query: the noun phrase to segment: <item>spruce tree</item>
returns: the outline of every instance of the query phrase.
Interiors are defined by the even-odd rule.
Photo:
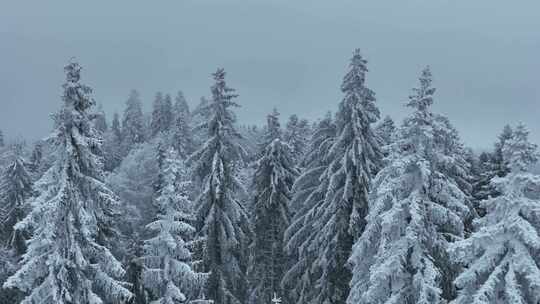
[[[4,136],[2,130],[0,130],[0,148],[3,148],[5,145],[4,140]]]
[[[191,116],[190,108],[184,95],[182,91],[178,91],[176,98],[175,96],[175,101],[173,109],[173,112],[177,115],[179,114]]]
[[[106,115],[103,109],[101,103],[98,107],[98,110],[93,120],[94,122],[94,127],[95,129],[103,134],[108,130],[108,126],[106,118]]]
[[[122,134],[120,125],[119,116],[117,113],[114,113],[111,128],[105,133],[104,138],[103,150],[104,156],[104,167],[105,171],[111,172],[121,164],[122,158]]]
[[[474,203],[480,214],[483,214],[484,210],[480,205],[483,200],[500,195],[499,190],[491,184],[491,180],[496,177],[505,177],[509,172],[508,164],[503,155],[502,149],[506,142],[513,138],[513,130],[509,125],[505,125],[494,146],[493,151],[482,153],[479,158],[479,170],[477,178],[473,182],[473,193]]]
[[[480,203],[487,214],[475,222],[476,230],[470,237],[454,244],[451,248],[452,258],[466,266],[455,282],[459,290],[459,296],[451,303],[540,303],[540,259],[538,255],[540,244],[540,176],[529,173],[530,167],[538,160],[537,147],[528,141],[528,132],[522,124],[515,129],[512,137],[505,141],[501,151],[510,172],[505,177],[494,177],[492,183],[501,194],[496,197],[490,197]]]
[[[391,144],[395,135],[396,129],[395,124],[391,117],[389,116],[385,116],[383,120],[379,123],[375,129],[376,134],[380,137],[384,146],[387,146]]]
[[[289,203],[291,196],[291,189],[298,172],[295,168],[290,153],[289,146],[282,141],[278,117],[279,113],[275,110],[267,116],[267,128],[264,140],[269,142],[261,157],[257,162],[253,185],[255,189],[253,226],[254,230],[254,240],[252,244],[249,276],[250,286],[250,294],[247,303],[269,303],[275,293],[281,296],[286,295],[280,285],[284,273],[289,265],[285,254],[283,240],[285,229],[289,225],[291,217],[289,209]]]
[[[280,114],[275,107],[271,114],[267,115],[267,123],[264,135],[263,134],[262,142],[260,142],[261,150],[264,152],[269,145],[276,139],[278,138],[283,141],[282,137],[282,133],[281,126],[279,120],[279,116]]]
[[[111,130],[116,138],[118,138],[121,143],[122,133],[121,127],[120,123],[119,114],[115,112],[113,115],[112,125],[111,126]]]
[[[198,127],[203,126],[207,120],[206,114],[207,114],[205,110],[210,102],[206,97],[201,97],[199,102],[195,108],[190,114],[190,120],[193,127],[194,127],[192,131],[193,135],[194,143],[197,148],[195,150],[201,147],[208,138],[208,132],[203,128]]]
[[[190,157],[189,161],[192,165],[195,177],[202,182],[202,191],[197,199],[197,212],[198,234],[206,237],[206,246],[203,259],[206,270],[210,273],[207,285],[207,296],[217,304],[229,304],[244,303],[246,295],[246,258],[245,251],[251,234],[247,214],[243,205],[237,199],[237,194],[242,188],[236,177],[236,172],[244,154],[241,146],[237,142],[239,136],[234,126],[236,118],[230,107],[238,107],[237,103],[232,100],[237,96],[232,89],[227,86],[225,80],[225,73],[224,69],[218,69],[213,75],[215,83],[211,88],[212,94],[212,100],[201,110],[208,119],[201,127],[208,131],[208,139],[201,148]]]
[[[351,252],[354,240],[359,237],[364,228],[364,218],[368,209],[367,196],[372,175],[380,168],[382,156],[379,140],[370,126],[379,118],[379,111],[376,106],[374,94],[365,84],[367,68],[366,63],[357,48],[354,53],[341,87],[344,96],[336,115],[336,137],[324,157],[329,162],[319,178],[318,189],[308,196],[304,205],[310,206],[309,210],[298,213],[287,233],[289,251],[299,248],[296,265],[291,272],[303,267],[303,278],[295,283],[303,286],[294,288],[308,290],[307,294],[296,299],[296,303],[345,303],[349,292],[349,282],[352,275],[346,264]],[[311,263],[306,267],[302,264]],[[301,191],[299,195],[304,195]]]
[[[40,141],[37,141],[34,145],[31,154],[29,162],[33,172],[39,175],[40,175],[44,155],[42,154],[44,153],[43,149],[44,143]]]
[[[163,95],[161,92],[157,92],[155,97],[154,100],[152,108],[151,125],[150,124],[151,132],[151,136],[154,137],[162,131],[163,121]]]
[[[173,126],[175,115],[174,117],[174,112],[172,100],[171,96],[168,94],[166,94],[163,101],[162,108],[161,112],[162,112],[163,121],[162,128],[162,132],[169,132],[172,126]]]
[[[151,121],[151,136],[155,137],[159,134],[163,134],[168,132],[171,128],[174,116],[173,115],[173,107],[171,98],[168,94],[164,96],[161,92],[158,92],[154,100]]]
[[[124,303],[131,297],[131,293],[116,279],[125,275],[122,266],[105,245],[112,226],[117,203],[116,196],[104,185],[100,160],[99,133],[93,127],[89,112],[95,103],[91,97],[91,88],[79,83],[81,67],[76,63],[70,63],[65,67],[66,81],[64,85],[63,106],[54,118],[55,130],[50,140],[55,149],[56,161],[37,183],[36,188],[39,194],[30,200],[32,209],[28,215],[15,226],[16,230],[32,229],[32,236],[28,243],[28,249],[21,262],[21,268],[7,280],[3,287],[14,287],[28,293],[22,304],[38,303],[55,304],[79,303],[100,304],[106,301],[114,303]]]
[[[26,239],[24,231],[16,230],[13,227],[26,216],[27,207],[25,202],[32,194],[32,178],[29,169],[30,165],[23,157],[23,148],[21,144],[15,144],[10,148],[9,155],[9,162],[7,167],[2,174],[0,181],[0,224],[2,241],[9,249],[13,249],[18,256],[22,255],[26,248],[25,243]]]
[[[445,297],[452,293],[446,290],[445,277],[453,274],[447,268],[451,265],[446,251],[448,243],[463,237],[465,233],[464,221],[474,213],[466,203],[467,196],[452,177],[446,175],[446,164],[455,162],[452,151],[445,151],[446,147],[438,142],[437,137],[450,131],[443,131],[437,117],[430,110],[435,90],[432,86],[431,72],[427,67],[420,76],[420,86],[414,89],[407,105],[415,112],[405,120],[403,126],[398,130],[396,138],[388,157],[388,165],[379,172],[373,181],[370,197],[370,207],[365,230],[355,244],[349,261],[353,275],[348,303],[445,303]]]
[[[145,141],[145,121],[142,109],[142,105],[140,99],[139,94],[136,90],[132,90],[128,99],[126,102],[126,106],[122,120],[122,156],[126,156],[133,147]]]
[[[293,114],[290,117],[286,125],[285,131],[283,137],[283,139],[291,148],[292,155],[296,163],[301,162],[305,152],[305,148],[309,139],[310,132],[308,120],[302,119],[301,121],[297,115]]]
[[[494,150],[495,172],[498,177],[503,177],[507,175],[510,171],[508,161],[505,157],[503,149],[507,141],[511,140],[514,136],[514,132],[510,125],[505,125],[501,133],[498,137],[498,141],[495,144]]]
[[[195,147],[194,142],[191,126],[191,120],[189,107],[181,91],[178,94],[174,107],[174,115],[175,115],[172,128],[173,128],[172,135],[172,145],[179,153],[181,158],[185,159],[193,152]]]
[[[192,219],[192,211],[193,205],[188,196],[189,182],[185,180],[187,172],[183,164],[179,159],[173,148],[166,153],[161,169],[163,177],[163,182],[156,198],[156,204],[158,208],[157,218],[146,226],[154,235],[144,242],[144,253],[142,258],[145,266],[143,273],[144,287],[150,291],[152,301],[165,304],[184,303],[187,299],[196,297],[204,282],[205,275],[194,272],[191,265],[192,255],[190,248],[189,240],[193,235],[196,229],[191,225]]]
[[[281,288],[288,291],[288,297],[294,303],[309,303],[314,297],[315,288],[313,287],[315,283],[312,278],[311,267],[316,257],[315,248],[310,248],[304,244],[306,236],[313,231],[314,222],[312,218],[317,205],[324,199],[324,187],[320,186],[321,177],[327,168],[329,163],[325,156],[333,145],[336,134],[336,127],[331,113],[327,113],[324,119],[318,122],[310,139],[306,156],[303,165],[306,170],[298,177],[293,186],[293,197],[290,204],[290,212],[294,215],[293,220],[285,232],[286,251],[294,263],[284,275]]]

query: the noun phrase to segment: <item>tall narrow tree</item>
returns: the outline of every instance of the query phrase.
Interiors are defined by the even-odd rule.
[[[41,167],[42,169],[42,165],[44,154],[44,143],[41,141],[37,141],[34,145],[29,159],[32,170],[35,174],[40,175],[42,172]]]
[[[444,276],[448,275],[446,267],[450,264],[446,251],[449,242],[464,236],[464,221],[471,216],[472,212],[466,203],[467,195],[461,191],[457,182],[445,174],[446,164],[454,162],[452,153],[447,153],[436,139],[442,133],[436,117],[430,110],[435,90],[431,85],[431,72],[427,67],[420,76],[420,86],[414,90],[407,105],[415,111],[404,123],[398,132],[396,140],[388,157],[388,165],[379,172],[373,182],[370,200],[370,209],[365,230],[354,246],[350,261],[353,271],[353,275],[348,303],[445,303]]]
[[[104,157],[104,167],[105,171],[111,172],[121,164],[122,158],[122,134],[120,125],[119,116],[117,113],[114,113],[111,128],[104,135],[103,151]]]
[[[198,233],[206,236],[207,240],[203,262],[210,273],[207,289],[207,296],[217,304],[229,304],[244,303],[246,295],[246,256],[244,252],[247,246],[251,234],[247,214],[243,205],[237,199],[237,194],[242,188],[236,177],[237,164],[241,161],[244,153],[241,146],[236,142],[239,136],[234,126],[236,119],[230,107],[238,107],[237,103],[232,100],[237,96],[232,89],[227,86],[225,80],[225,73],[224,69],[218,69],[213,75],[215,83],[211,88],[212,94],[212,99],[202,110],[207,120],[201,127],[205,128],[208,132],[208,139],[201,148],[190,157],[189,163],[193,164],[193,170],[196,177],[202,181],[202,191],[197,200],[197,211]]]
[[[288,145],[282,142],[281,133],[278,117],[279,113],[275,110],[267,116],[267,125],[265,140],[269,142],[257,164],[253,184],[256,192],[254,202],[254,240],[252,244],[249,276],[250,286],[250,293],[247,303],[269,303],[275,293],[281,296],[285,294],[280,285],[284,273],[289,265],[285,253],[283,240],[285,229],[289,225],[291,217],[289,209],[289,203],[291,196],[291,189],[298,172],[295,168]]]
[[[303,119],[299,119],[298,115],[293,114],[289,118],[284,132],[283,139],[291,148],[292,155],[296,163],[300,163],[301,162],[305,152],[305,148],[309,139],[310,132],[309,128],[309,124],[307,120]]]
[[[32,229],[32,236],[28,243],[28,249],[23,258],[21,268],[7,280],[3,287],[15,287],[28,293],[22,304],[41,303],[54,304],[81,303],[100,304],[106,301],[117,303],[124,303],[131,297],[131,293],[116,278],[124,276],[124,271],[120,263],[104,245],[110,232],[117,201],[114,195],[103,183],[100,158],[99,133],[95,130],[89,117],[89,110],[95,103],[91,97],[91,88],[79,83],[81,67],[76,63],[70,63],[65,67],[66,81],[64,85],[63,105],[59,113],[55,115],[55,130],[51,139],[57,156],[54,164],[37,183],[38,196],[31,200],[32,211],[14,227],[18,230]]]
[[[280,114],[275,107],[272,112],[267,115],[267,123],[266,128],[263,135],[262,142],[259,138],[261,151],[265,151],[268,146],[276,139],[280,139],[283,143],[281,126],[279,120],[279,116]],[[292,153],[292,149],[290,149]]]
[[[139,94],[136,90],[132,90],[128,99],[126,102],[126,106],[122,120],[122,156],[126,156],[133,147],[145,141],[145,122],[142,110],[142,104],[140,100]]]
[[[377,125],[376,130],[377,135],[381,138],[383,145],[387,146],[391,144],[395,135],[396,129],[395,124],[394,122],[390,116],[385,116],[383,120]]]
[[[289,207],[294,216],[291,224],[285,231],[286,251],[295,262],[285,274],[282,281],[282,288],[288,291],[288,297],[295,303],[309,303],[314,296],[314,281],[311,266],[316,258],[315,249],[303,247],[305,239],[314,228],[314,220],[311,218],[317,205],[324,199],[324,187],[320,187],[322,175],[328,167],[329,160],[325,158],[335,139],[336,129],[331,113],[328,113],[325,118],[317,123],[309,143],[308,150],[303,165],[305,169],[295,182],[293,188],[293,197]]]
[[[151,291],[152,299],[157,303],[170,304],[183,303],[188,299],[198,296],[198,292],[204,283],[205,274],[199,274],[193,271],[191,264],[192,256],[190,249],[189,239],[193,236],[195,229],[191,224],[192,220],[192,204],[188,197],[189,182],[185,180],[187,173],[183,164],[179,159],[173,148],[167,151],[162,168],[163,184],[159,190],[156,202],[158,209],[157,218],[147,226],[154,236],[144,242],[144,254],[142,258],[146,267],[143,273],[145,287]]]
[[[94,117],[93,122],[94,120],[94,125],[95,129],[103,134],[108,130],[108,126],[105,112],[101,104],[98,106],[98,110]]]
[[[304,285],[301,289],[308,290],[308,296],[297,299],[297,303],[345,303],[349,292],[349,282],[352,275],[346,264],[351,252],[354,241],[364,230],[364,219],[368,209],[368,201],[367,196],[372,175],[379,169],[382,157],[379,140],[370,126],[379,118],[379,112],[375,104],[374,92],[366,87],[365,81],[367,69],[365,60],[358,49],[355,50],[341,88],[345,96],[340,104],[336,117],[336,137],[325,156],[329,163],[319,178],[318,190],[308,196],[306,200],[316,200],[316,203],[309,202],[310,209],[298,214],[288,232],[289,250],[298,249],[297,266],[290,271],[295,271],[309,260],[311,264],[303,270],[308,280],[300,280],[295,283]]]
[[[173,108],[171,96],[167,93],[164,97],[161,92],[158,92],[154,100],[152,112],[151,123],[151,132],[152,138],[160,134],[164,134],[170,131],[174,119],[173,112]]]
[[[2,175],[0,181],[0,219],[1,235],[5,245],[14,250],[17,255],[22,255],[26,249],[24,232],[14,229],[15,224],[22,220],[26,214],[26,209],[25,202],[32,194],[32,178],[28,168],[30,166],[23,157],[23,148],[21,144],[16,144],[11,147],[9,154],[10,161]]]
[[[152,137],[156,136],[158,134],[162,131],[163,125],[163,95],[161,92],[157,92],[153,102],[152,108],[151,125],[150,123]]]
[[[178,94],[174,107],[174,113],[175,115],[172,128],[173,128],[172,135],[172,145],[178,152],[181,158],[185,159],[193,152],[195,147],[194,142],[191,126],[191,120],[189,107],[181,91]]]
[[[170,94],[166,94],[164,97],[162,109],[163,123],[162,128],[162,132],[170,132],[171,129],[173,125],[175,116],[174,115],[174,110],[172,100]]]
[[[513,138],[507,140],[501,148],[502,153],[510,172],[506,177],[496,177],[491,181],[499,191],[501,195],[482,201],[482,206],[486,211],[486,215],[476,221],[477,230],[468,238],[457,243],[451,247],[451,253],[456,260],[466,266],[455,282],[460,291],[458,297],[453,303],[502,303],[540,303],[540,258],[538,254],[540,248],[540,176],[529,173],[529,168],[538,160],[537,147],[528,141],[528,130],[521,124],[515,130]]]
[[[505,125],[495,144],[492,152],[486,152],[482,153],[479,163],[479,172],[477,177],[473,182],[473,197],[476,206],[483,215],[484,209],[479,206],[483,200],[500,195],[500,193],[495,186],[491,184],[491,180],[496,177],[505,177],[510,171],[507,162],[504,158],[503,152],[502,150],[506,142],[513,138],[513,130],[509,125]]]

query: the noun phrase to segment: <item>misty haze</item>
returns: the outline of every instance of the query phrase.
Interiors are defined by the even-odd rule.
[[[29,3],[0,0],[0,304],[442,304],[540,304],[540,102],[540,1],[527,0],[516,3],[498,0],[312,1],[181,0],[177,1],[57,1]]]

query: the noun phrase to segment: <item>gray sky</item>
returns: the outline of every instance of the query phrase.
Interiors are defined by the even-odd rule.
[[[540,144],[540,0],[464,0],[350,0],[328,1],[288,0],[96,1],[17,1],[0,0],[0,127],[9,137],[18,134],[34,139],[47,135],[52,125],[48,114],[59,108],[64,64],[74,55],[84,67],[83,81],[94,88],[96,101],[102,103],[110,118],[113,111],[121,112],[130,88],[140,90],[147,112],[156,90],[173,93],[182,89],[192,105],[203,95],[209,95],[210,75],[217,67],[224,67],[228,73],[228,83],[239,91],[242,108],[238,110],[240,121],[248,123],[261,123],[272,107],[277,106],[284,118],[293,113],[311,119],[321,116],[328,110],[335,110],[341,98],[339,87],[353,49],[359,47],[369,62],[368,84],[376,93],[381,111],[400,121],[408,111],[403,107],[422,67],[431,64],[437,93],[435,111],[447,115],[460,131],[465,142],[474,147],[490,146],[504,124],[522,121],[528,125],[533,140]]]

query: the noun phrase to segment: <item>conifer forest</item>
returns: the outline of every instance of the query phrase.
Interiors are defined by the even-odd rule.
[[[75,56],[49,72],[59,80],[53,114],[37,113],[49,119],[49,127],[38,140],[5,131],[0,119],[0,304],[489,304],[540,304],[540,174],[537,126],[525,124],[511,116],[493,131],[494,142],[481,148],[461,139],[468,130],[456,127],[455,118],[440,111],[439,89],[446,86],[437,76],[442,67],[418,62],[423,67],[409,72],[416,82],[394,105],[403,115],[397,118],[383,110],[370,80],[377,51],[355,36],[356,46],[342,56],[342,77],[326,88],[337,92],[339,99],[325,101],[330,111],[317,117],[301,112],[294,114],[276,107],[259,117],[260,124],[243,120],[238,111],[244,107],[257,107],[256,101],[243,99],[230,70],[218,66],[206,73],[206,89],[199,100],[188,97],[181,88],[170,92],[157,92],[150,100],[138,89],[126,90],[121,100],[122,110],[115,112],[97,97],[101,87],[94,85],[96,64]],[[32,126],[31,118],[13,117],[18,123]],[[539,98],[535,108],[528,108],[539,118]],[[309,108],[310,100],[295,100]]]

